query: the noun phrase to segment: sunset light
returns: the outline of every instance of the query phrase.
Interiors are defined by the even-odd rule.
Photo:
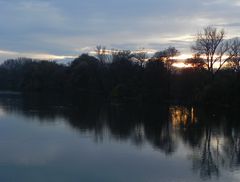
[[[192,57],[192,55],[190,54],[180,54],[179,56],[175,56],[174,59],[179,60],[185,60]]]
[[[0,22],[1,26],[0,35],[0,182],[239,182],[240,176],[240,22],[240,0],[88,0],[0,0]]]
[[[193,67],[193,66],[189,64],[185,64],[184,62],[175,62],[175,64],[174,62],[172,66],[178,68],[189,68]]]

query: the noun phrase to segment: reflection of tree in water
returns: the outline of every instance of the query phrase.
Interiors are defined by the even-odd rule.
[[[71,126],[81,133],[89,133],[93,134],[96,142],[103,140],[108,135],[116,140],[125,141],[130,141],[135,145],[140,146],[147,142],[151,144],[156,149],[168,155],[173,154],[177,149],[179,140],[182,140],[184,144],[192,150],[191,158],[193,162],[193,168],[204,180],[215,176],[219,176],[222,167],[234,169],[240,165],[240,141],[239,122],[236,121],[237,115],[230,114],[226,115],[226,111],[220,111],[212,113],[198,108],[178,106],[167,106],[151,105],[139,106],[135,104],[116,105],[106,104],[94,98],[85,98],[81,100],[74,100],[78,103],[69,107],[61,107],[67,103],[62,103],[57,99],[51,102],[51,99],[40,99],[36,102],[32,99],[29,100],[25,99],[20,100],[12,99],[0,99],[0,105],[4,105],[3,112],[16,112],[27,117],[38,117],[39,121],[55,121],[55,118],[63,118]],[[31,112],[33,110],[36,112]]]
[[[176,151],[177,146],[170,123],[169,122],[169,117],[168,113],[169,111],[167,106],[161,106],[153,105],[155,106],[145,108],[143,113],[144,113],[143,117],[144,129],[145,137],[154,147],[154,148],[158,149],[167,155],[172,154]]]
[[[196,109],[192,107],[175,106],[171,106],[169,109],[170,121],[175,133],[177,133],[177,135],[180,135],[184,142],[192,147],[194,147],[198,145],[201,139],[202,133],[201,127],[199,127],[200,123],[198,121],[196,114]]]
[[[170,109],[170,120],[175,131],[176,135],[181,137],[186,145],[192,147],[193,155],[192,153],[193,169],[194,171],[199,173],[202,179],[208,179],[214,176],[218,177],[222,168],[229,168],[233,169],[240,166],[240,131],[236,129],[239,128],[239,124],[237,121],[233,122],[237,117],[232,114],[228,114],[228,118],[226,115],[229,111],[222,111],[220,110],[210,111],[204,114],[202,109],[198,109],[198,113],[194,108],[189,107],[173,106]]]
[[[238,129],[239,125],[236,119],[238,120],[238,117],[235,117],[232,111],[222,110],[216,110],[218,111],[213,111],[209,113],[204,113],[198,114],[201,126],[202,134],[200,138],[198,146],[193,148],[193,166],[194,170],[200,172],[200,176],[204,179],[208,179],[214,176],[219,176],[220,172],[223,168],[228,169],[233,169],[240,165],[239,156],[240,151],[239,149],[240,133]],[[226,113],[231,113],[227,116]]]
[[[225,144],[222,148],[222,150],[225,156],[228,156],[228,160],[226,162],[227,167],[230,167],[231,169],[238,168],[240,167],[240,132],[235,128],[234,128],[230,131],[229,135],[230,136],[225,139]]]
[[[200,152],[198,156],[195,155],[194,159],[193,157],[193,168],[196,172],[198,170],[200,171],[200,175],[203,179],[210,178],[213,176],[219,176],[218,156],[218,150],[216,156],[214,154],[216,153],[212,151],[212,143],[211,138],[212,140],[212,132],[210,128],[207,128],[204,134],[203,142],[199,148]]]
[[[0,104],[5,105],[13,106],[8,108],[7,112],[18,112],[27,117],[38,117],[39,121],[44,122],[54,122],[59,118],[63,118],[74,128],[78,130],[82,133],[90,133],[95,135],[94,137],[97,141],[101,141],[104,137],[104,135],[109,135],[117,140],[128,140],[138,146],[140,146],[146,142],[150,142],[154,147],[159,149],[167,154],[173,153],[176,149],[176,143],[173,137],[173,132],[171,126],[168,121],[169,120],[168,113],[168,106],[150,105],[143,107],[135,104],[115,105],[103,104],[103,102],[96,99],[83,97],[79,100],[73,100],[78,104],[68,107],[61,107],[65,106],[67,102],[61,103],[61,99],[57,98],[56,99],[50,98],[39,98],[35,99],[29,98],[24,99],[20,99],[20,104],[14,104],[15,99],[13,98],[11,103],[6,103],[6,100],[0,100]],[[71,99],[69,103],[72,103]]]
[[[167,125],[161,126],[152,126],[154,127],[149,126],[145,127],[145,133],[146,137],[150,143],[152,143],[155,148],[159,149],[166,154],[171,154],[175,152],[177,146],[173,136],[171,132],[171,129],[168,124]]]
[[[172,126],[176,129],[176,132],[182,137],[185,144],[190,145],[193,149],[193,153],[192,157],[193,163],[193,168],[195,172],[199,171],[200,175],[203,179],[207,178],[211,178],[213,176],[218,176],[219,172],[218,161],[216,161],[214,153],[216,154],[212,147],[212,129],[207,127],[205,128],[199,123],[197,118],[195,109],[191,107],[190,108],[186,107],[176,106],[170,107],[170,114]]]
[[[193,167],[194,171],[199,171],[201,177],[205,179],[206,178],[211,178],[211,176],[218,176],[219,174],[219,169],[217,164],[213,155],[211,143],[212,143],[212,132],[211,128],[206,128],[204,131],[202,127],[197,127],[200,125],[197,121],[196,112],[194,108],[190,107],[173,106],[171,107],[170,108],[170,120],[175,131],[176,132],[182,137],[184,142],[192,147],[194,152],[192,156],[193,162]]]

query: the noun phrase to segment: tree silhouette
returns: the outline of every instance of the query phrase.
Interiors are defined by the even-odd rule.
[[[148,56],[145,50],[143,49],[140,50],[132,54],[132,57],[136,58],[140,63],[141,67],[145,66],[144,65],[144,61],[145,63],[148,58]]]
[[[109,63],[111,60],[111,52],[106,49],[106,47],[99,45],[97,47],[96,45],[95,53],[96,51],[96,56],[101,63]]]
[[[153,58],[164,62],[168,70],[170,70],[174,61],[173,57],[177,56],[181,53],[174,47],[170,47],[172,46],[169,47],[166,49],[162,51],[159,51],[154,54]]]
[[[236,72],[240,72],[240,40],[238,38],[234,38],[236,39],[230,40],[231,41],[231,45],[229,49],[229,54],[232,55],[232,60],[231,58],[230,63],[233,68]]]
[[[224,40],[225,36],[225,33],[223,29],[219,30],[210,26],[203,29],[203,32],[200,32],[196,37],[196,42],[194,46],[192,46],[192,50],[198,54],[202,56],[205,61],[204,65],[210,73],[211,73],[212,77],[219,72],[226,63],[230,61],[236,56],[233,51],[230,50],[233,48],[233,42]]]

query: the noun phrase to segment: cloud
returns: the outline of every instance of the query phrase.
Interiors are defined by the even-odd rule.
[[[161,0],[163,1],[155,0],[101,0],[103,1],[94,0],[83,1],[75,0],[0,0],[0,9],[1,13],[0,20],[1,27],[0,34],[0,49],[5,50],[22,53],[32,53],[36,52],[36,55],[43,52],[50,55],[77,55],[83,52],[89,51],[99,44],[105,45],[109,48],[137,49],[143,47],[157,49],[161,49],[170,45],[174,45],[183,52],[190,52],[191,38],[204,27],[208,25],[216,25],[220,27],[226,28],[227,33],[233,36],[239,36],[238,17],[240,16],[239,5],[240,0],[215,0],[211,1],[207,0]]]
[[[41,53],[27,52],[16,52],[12,51],[0,50],[0,61],[3,61],[9,58],[15,58],[26,57],[34,59],[45,60],[58,60],[69,59],[73,59],[77,57],[77,55],[73,56],[61,55],[57,55],[45,53]]]

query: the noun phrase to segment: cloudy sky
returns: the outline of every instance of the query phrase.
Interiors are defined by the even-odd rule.
[[[130,49],[134,50],[142,48],[146,48],[160,50],[171,45],[180,50],[183,54],[187,54],[191,53],[190,47],[195,35],[204,27],[210,25],[225,29],[228,37],[233,37],[240,36],[240,0],[0,0],[0,22],[1,26],[0,31],[0,60],[16,57],[28,57],[50,59],[70,58],[79,54],[93,50],[96,45],[104,45],[108,48],[126,49]]]

